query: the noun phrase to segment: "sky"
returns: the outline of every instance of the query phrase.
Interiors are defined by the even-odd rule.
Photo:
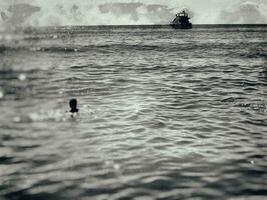
[[[191,21],[195,24],[257,24],[267,23],[267,0],[152,0],[66,0],[0,0],[0,26],[4,27],[11,26],[50,26],[73,25],[128,25],[151,24],[168,24],[173,18],[175,14],[183,9],[187,10],[191,17]]]

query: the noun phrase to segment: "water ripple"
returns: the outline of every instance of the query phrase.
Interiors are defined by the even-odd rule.
[[[265,28],[254,29],[250,28],[235,29],[231,28],[201,28],[190,31],[175,31],[167,28],[151,29],[118,28],[111,31],[104,29],[88,30],[84,27],[63,27],[54,29],[48,28],[26,32],[7,42],[0,40],[0,130],[0,199],[153,199],[263,199],[266,195],[267,140],[266,131],[266,91],[266,42],[262,36],[266,32]],[[79,115],[73,118],[68,113],[68,102],[70,98],[78,98]]]

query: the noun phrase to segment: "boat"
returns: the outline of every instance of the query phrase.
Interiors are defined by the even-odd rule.
[[[182,12],[176,14],[175,18],[174,19],[170,24],[170,26],[176,29],[191,29],[192,27],[192,23],[188,20],[190,20],[190,18],[187,13],[183,10]]]

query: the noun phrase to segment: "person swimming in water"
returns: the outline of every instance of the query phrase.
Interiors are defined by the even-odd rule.
[[[77,100],[76,99],[72,99],[69,101],[69,105],[71,109],[69,112],[73,114],[80,112],[79,111],[79,109],[77,109]]]

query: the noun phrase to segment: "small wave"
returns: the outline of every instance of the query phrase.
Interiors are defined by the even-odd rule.
[[[87,68],[89,66],[87,65],[73,65],[75,66],[71,66],[70,68],[75,69],[80,69]]]
[[[69,117],[67,112],[63,112],[62,110],[52,110],[50,111],[46,111],[34,112],[30,113],[27,115],[20,115],[13,117],[13,122],[18,123],[25,123],[42,122],[61,122],[66,121]]]
[[[240,57],[249,58],[253,59],[254,58],[267,58],[267,53],[263,51],[262,52],[258,52],[256,51],[254,52],[247,53],[243,54],[240,54]]]
[[[156,50],[161,47],[157,46],[151,45],[126,45],[115,44],[111,45],[96,45],[71,47],[69,46],[53,46],[47,47],[37,46],[33,47],[31,46],[12,46],[4,45],[0,46],[0,54],[1,52],[10,51],[22,51],[39,52],[58,53],[62,53],[60,52],[67,53],[72,53],[92,51],[98,51],[96,50],[102,51],[106,50],[111,51],[121,50],[125,49],[125,50],[129,49],[136,50],[145,51],[152,50]]]

